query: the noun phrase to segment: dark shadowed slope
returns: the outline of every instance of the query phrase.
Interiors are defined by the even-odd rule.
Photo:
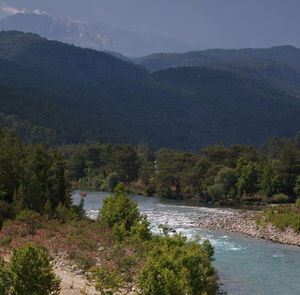
[[[227,145],[232,143],[259,144],[268,136],[293,136],[300,127],[300,100],[267,79],[258,79],[253,76],[230,71],[226,69],[216,69],[201,67],[189,67],[167,70],[151,74],[142,68],[107,54],[46,40],[35,35],[15,32],[0,33],[0,121],[3,125],[13,127],[18,130],[26,130],[24,138],[35,142],[38,136],[50,145],[67,142],[72,143],[88,141],[137,143],[146,140],[153,148],[166,147],[185,149],[196,149],[222,140]]]

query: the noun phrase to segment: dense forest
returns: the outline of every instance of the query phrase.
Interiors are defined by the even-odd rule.
[[[62,154],[57,150],[47,150],[43,144],[38,144],[34,146],[25,146],[21,141],[13,132],[0,129],[0,219],[13,218],[24,209],[34,211],[41,213],[48,213],[53,212],[59,206],[71,207],[70,188],[68,180],[66,163]]]
[[[77,47],[44,39],[36,35],[17,32],[0,32],[0,125],[13,128],[26,144],[44,142],[47,147],[65,144],[90,143],[128,143],[136,145],[141,141],[148,142],[151,149],[168,148],[194,151],[220,141],[227,147],[233,144],[259,145],[268,136],[293,137],[300,127],[300,99],[296,87],[299,80],[298,70],[289,64],[283,63],[285,56],[283,47],[282,63],[273,64],[276,71],[270,69],[261,62],[251,70],[239,60],[239,65],[226,64],[222,61],[212,66],[203,65],[179,67],[151,73],[142,67],[102,52]],[[276,77],[270,76],[271,71]]]

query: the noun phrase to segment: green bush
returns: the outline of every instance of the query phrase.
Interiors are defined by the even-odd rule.
[[[289,197],[286,195],[282,193],[278,193],[280,194],[277,194],[272,197],[272,201],[273,201],[277,203],[284,203],[288,201],[289,201]]]
[[[116,269],[112,270],[105,266],[101,266],[103,267],[92,269],[91,275],[89,277],[90,280],[95,280],[95,288],[96,290],[101,292],[101,294],[106,295],[110,295],[114,294],[122,289],[126,288],[126,284],[124,281],[122,274],[117,270]]]
[[[67,220],[75,220],[79,218],[78,214],[75,212],[74,208],[68,208],[66,207],[60,202],[56,208],[55,211],[55,217],[64,222]]]
[[[296,208],[298,207],[291,206],[281,205],[270,209],[266,210],[263,212],[263,216],[265,216],[267,222],[269,222],[276,226],[277,228],[282,229],[289,227],[293,229],[298,232],[300,232],[300,215],[297,211]]]
[[[107,176],[106,181],[107,187],[111,192],[114,191],[114,190],[117,185],[119,181],[119,177],[117,173],[116,172],[112,172],[114,173],[111,173]]]
[[[86,215],[86,213],[84,209],[84,198],[81,198],[79,205],[73,205],[72,207],[74,211],[78,216],[79,219],[83,219]]]
[[[53,272],[49,257],[46,251],[31,245],[27,245],[26,247],[22,247],[18,249],[14,249],[9,262],[5,267],[3,263],[0,266],[0,290],[2,295],[58,295],[60,291],[60,280]]]
[[[150,228],[150,223],[147,219],[147,215],[143,215],[138,223],[131,227],[131,234],[132,234],[139,239],[144,241],[149,240],[152,238],[152,234]]]
[[[2,214],[0,212],[0,232],[2,230],[3,222],[4,220],[2,219],[4,219]]]
[[[26,222],[26,223],[28,226],[28,232],[31,234],[35,234],[36,230],[39,228],[41,221],[40,223],[40,218],[41,218],[40,214],[34,211],[25,209],[27,210],[23,210],[17,215],[16,219],[17,221]]]
[[[153,196],[156,191],[156,186],[154,185],[150,185],[146,187],[145,192],[144,190],[145,195],[149,196]]]
[[[208,193],[211,197],[214,202],[224,199],[224,188],[222,184],[216,184],[209,186],[207,190],[208,190]]]
[[[281,229],[283,229],[287,227],[290,227],[294,229],[295,231],[300,232],[300,216],[299,214],[297,215],[290,212],[288,213],[280,214],[273,219],[272,223],[277,227]]]
[[[25,209],[27,210],[23,210],[16,216],[16,220],[21,221],[27,221],[25,222],[36,221],[40,216],[40,214],[35,211],[29,210]]]
[[[103,200],[103,205],[99,212],[98,219],[102,222],[107,226],[114,229],[114,231],[119,237],[127,232],[130,232],[131,228],[139,223],[141,219],[141,217],[137,208],[137,204],[130,199],[126,194],[126,191],[123,183],[119,183],[115,189],[114,195],[107,198]]]
[[[4,262],[0,257],[0,294],[4,295],[8,295],[9,294],[10,284],[10,280],[9,273],[6,267],[5,266]]]
[[[134,236],[140,239],[145,240],[150,239],[152,235],[150,230],[149,223],[146,216],[141,216],[137,208],[137,203],[132,201],[126,194],[125,187],[123,183],[119,183],[115,189],[114,195],[107,198],[103,200],[103,206],[99,211],[98,220],[108,227],[113,229],[114,236],[118,241],[122,241],[126,236]]]
[[[9,203],[4,201],[5,200],[0,200],[0,215],[2,215],[4,219],[9,218],[14,218],[15,216],[15,211],[16,211],[12,204]]]
[[[211,264],[209,255],[203,247],[196,242],[189,242],[181,234],[176,234],[172,237],[168,236],[162,237],[157,237],[153,249],[149,254],[146,265],[140,271],[137,278],[137,283],[142,295],[192,295],[215,294],[218,288],[216,281],[215,270]]]
[[[211,244],[208,239],[207,239],[203,241],[202,246],[203,249],[206,253],[208,257],[212,260],[213,258],[214,253],[214,249],[212,245]]]
[[[296,207],[300,209],[300,199],[299,197],[296,201]]]

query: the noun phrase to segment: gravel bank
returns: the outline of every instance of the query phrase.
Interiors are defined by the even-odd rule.
[[[258,211],[250,211],[242,212],[238,210],[230,209],[216,209],[214,213],[212,214],[209,213],[202,216],[198,219],[197,223],[199,227],[214,230],[222,230],[228,232],[240,233],[254,237],[259,238],[265,239],[270,241],[283,244],[294,245],[300,246],[300,233],[298,233],[292,229],[288,228],[284,230],[280,230],[271,224],[267,224],[266,226],[257,226],[256,221],[256,216],[261,213]]]

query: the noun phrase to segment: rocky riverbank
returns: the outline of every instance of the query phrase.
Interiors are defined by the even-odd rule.
[[[284,230],[281,230],[269,223],[263,225],[257,225],[256,221],[256,217],[260,214],[260,211],[242,211],[231,209],[214,209],[214,213],[208,213],[199,217],[197,223],[199,227],[214,230],[220,230],[248,235],[253,237],[265,239],[274,242],[283,244],[294,245],[300,246],[300,233],[298,233],[292,229],[288,228]]]

